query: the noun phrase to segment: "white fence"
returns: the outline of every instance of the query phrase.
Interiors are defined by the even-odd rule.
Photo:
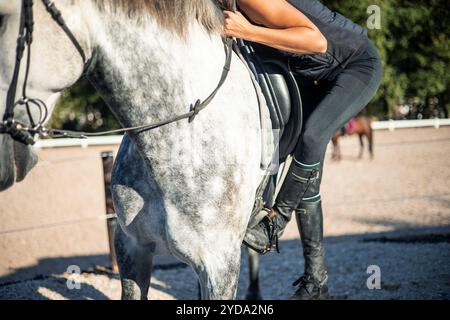
[[[70,147],[80,147],[86,148],[90,146],[118,145],[122,142],[122,135],[114,135],[116,136],[93,137],[85,139],[60,138],[55,139],[43,140],[38,140],[34,146],[36,148],[47,148]]]
[[[386,130],[394,131],[395,129],[412,128],[433,127],[437,129],[441,126],[446,126],[450,125],[450,119],[444,119],[434,118],[436,119],[414,120],[398,120],[380,121],[371,123],[374,130]]]
[[[106,136],[104,137],[99,137],[84,139],[75,139],[65,138],[49,140],[40,140],[35,143],[35,148],[47,148],[70,147],[78,147],[80,146],[84,148],[91,146],[114,145],[120,144],[122,140],[122,136]],[[437,119],[413,120],[400,120],[378,121],[372,122],[372,128],[375,130],[388,130],[393,131],[397,129],[410,128],[414,128],[433,127],[437,129],[442,126],[450,126],[450,119],[443,119],[435,118]]]

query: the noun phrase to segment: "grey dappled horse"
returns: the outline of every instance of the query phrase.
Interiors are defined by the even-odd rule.
[[[116,246],[124,299],[146,299],[149,288],[153,256],[161,254],[171,254],[192,267],[199,277],[203,299],[231,299],[235,297],[240,266],[241,246],[254,202],[255,192],[266,169],[261,163],[270,158],[274,148],[269,134],[261,144],[264,133],[261,127],[257,96],[248,71],[238,58],[234,57],[228,79],[212,103],[190,124],[186,119],[151,131],[137,132],[125,136],[118,155],[113,174],[112,189],[119,225],[116,237]],[[56,0],[56,4],[90,61],[86,75],[103,97],[122,125],[128,127],[161,121],[189,110],[190,104],[209,95],[219,80],[225,59],[224,45],[220,36],[222,13],[214,0],[160,0],[136,1]],[[27,94],[45,101],[51,112],[62,90],[71,86],[79,79],[85,67],[72,43],[48,14],[40,1],[35,1],[34,9],[35,25]],[[20,1],[0,0],[0,116],[5,112],[6,93],[12,74],[19,21]],[[11,140],[10,136],[0,135],[0,191],[8,188],[16,181],[21,181],[37,162],[32,149]],[[28,122],[25,110],[18,108],[15,115],[20,121]],[[263,113],[263,127],[270,128],[268,113]],[[33,116],[38,110],[31,109]]]

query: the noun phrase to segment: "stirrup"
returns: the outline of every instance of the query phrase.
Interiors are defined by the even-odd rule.
[[[248,226],[248,228],[253,228],[261,222],[264,218],[268,217],[271,212],[271,209],[267,208],[263,208],[263,209],[258,212],[258,213],[251,217],[250,222]]]
[[[275,228],[275,224],[273,220],[274,215],[271,217],[272,209],[264,208],[251,218],[251,221],[248,227],[246,235],[243,242],[247,246],[262,255],[269,253],[273,249],[271,248],[276,248],[277,252],[279,253],[278,237]],[[257,242],[248,241],[247,235],[249,230],[255,229],[259,224],[263,224],[263,227],[267,236],[267,242],[264,242],[264,246],[261,242],[256,245]]]

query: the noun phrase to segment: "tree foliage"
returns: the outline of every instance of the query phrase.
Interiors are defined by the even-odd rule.
[[[68,130],[91,132],[95,132],[119,128],[119,125],[103,100],[100,96],[85,78],[83,78],[71,88],[63,93],[61,98],[52,117],[50,126],[56,128],[60,128]]]

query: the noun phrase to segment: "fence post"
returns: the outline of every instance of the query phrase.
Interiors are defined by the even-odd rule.
[[[114,236],[117,223],[116,219],[114,216],[115,211],[114,210],[111,192],[111,180],[113,164],[114,163],[113,152],[109,151],[107,152],[102,152],[101,155],[103,167],[104,177],[105,202],[106,206],[107,224],[109,245],[110,251],[110,263],[112,271],[118,273],[118,268],[115,251],[114,244]]]

